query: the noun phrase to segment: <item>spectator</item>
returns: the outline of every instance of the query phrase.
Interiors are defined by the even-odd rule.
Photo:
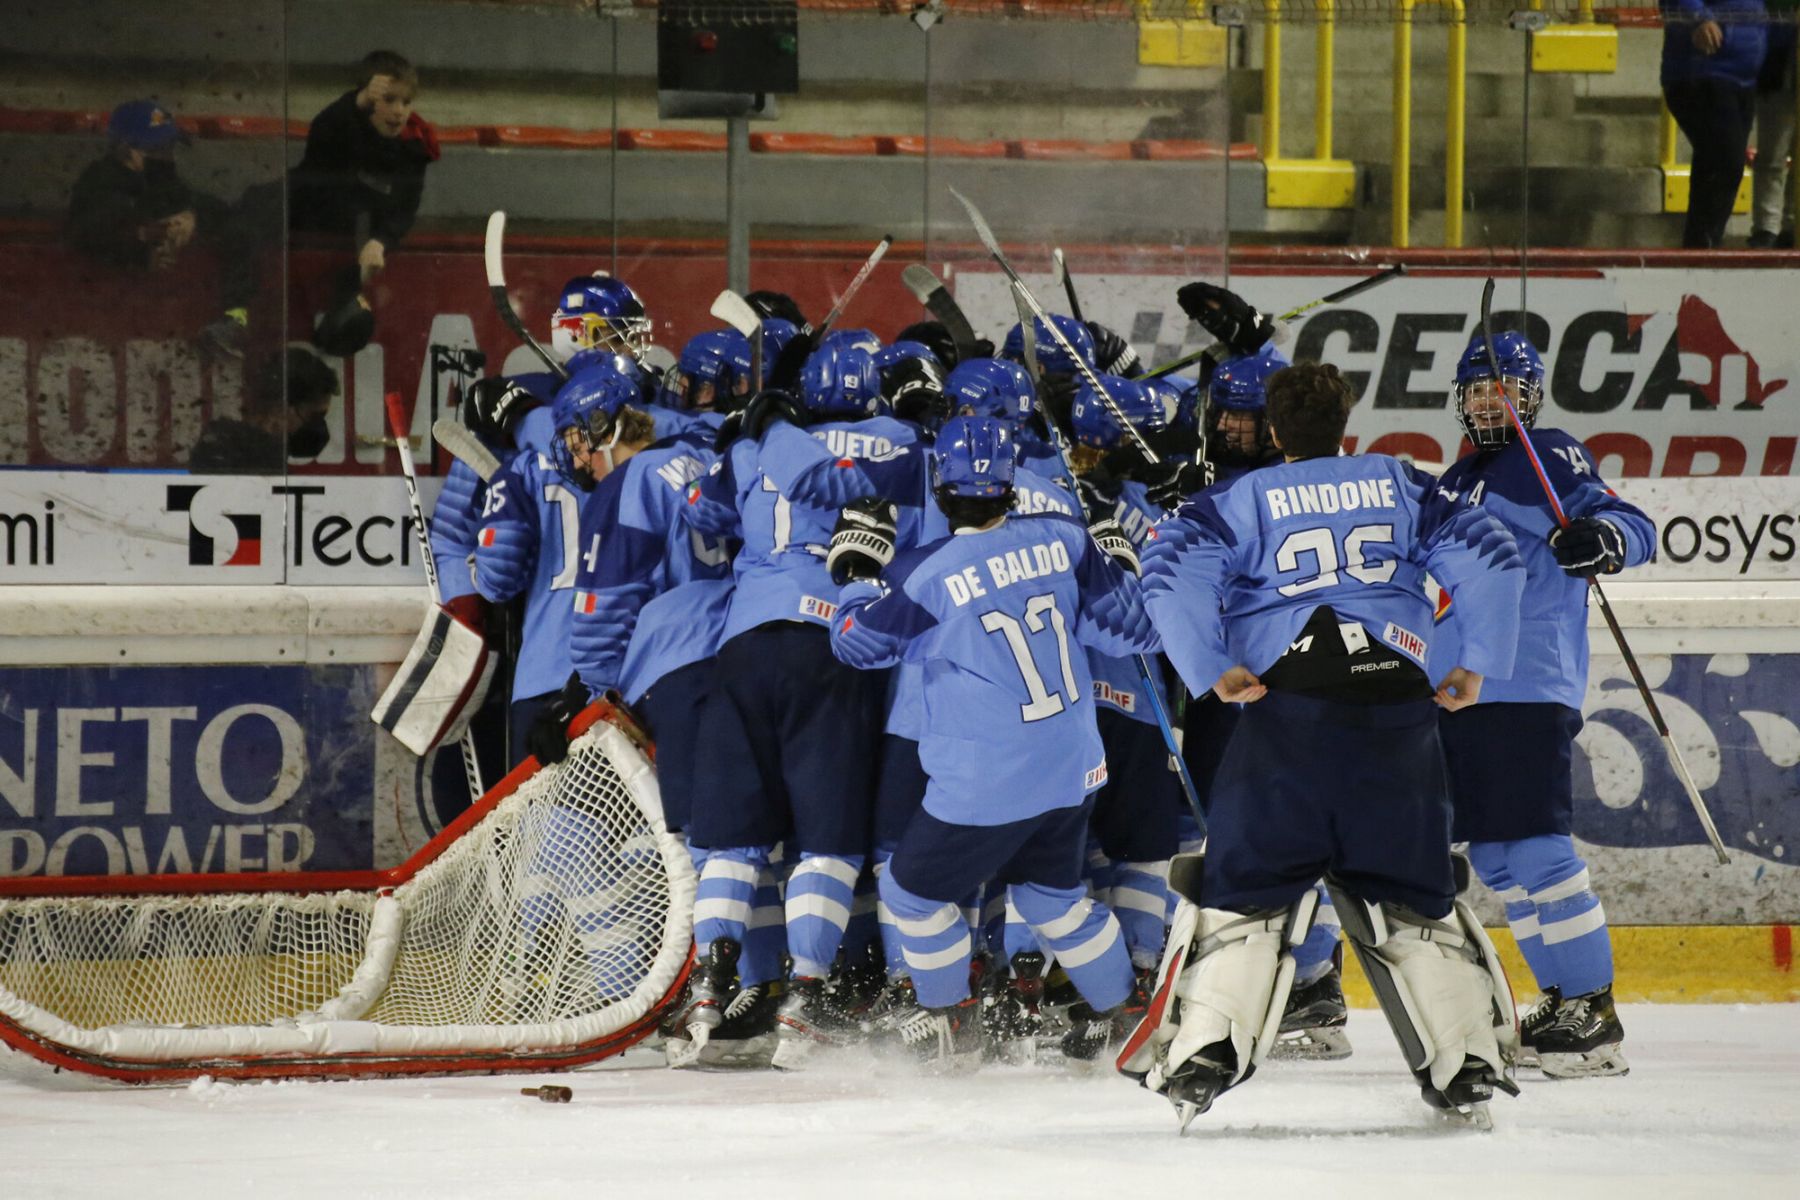
[[[426,168],[440,156],[434,129],[412,108],[418,88],[418,72],[408,60],[394,51],[378,50],[367,54],[359,65],[356,85],[312,118],[302,161],[290,172],[287,197],[291,230],[333,234],[351,238],[357,264],[342,275],[327,306],[334,332],[341,331],[342,315],[372,308],[362,290],[386,264],[386,257],[412,228],[422,195]],[[249,320],[248,301],[256,292],[253,254],[228,255],[224,318],[208,327],[208,338],[218,349],[240,353]],[[261,213],[272,211],[281,191],[271,184],[253,202],[248,192],[243,207]],[[261,221],[240,222],[251,235]]]
[[[1790,160],[1795,156],[1796,62],[1796,0],[1767,0],[1771,18],[1768,28],[1767,54],[1756,84],[1756,122],[1757,152],[1754,170],[1753,203],[1753,230],[1748,243],[1751,249],[1792,249],[1795,245],[1795,214]]]
[[[189,470],[198,473],[280,473],[289,459],[309,460],[318,457],[331,439],[326,417],[339,388],[337,373],[305,345],[292,345],[283,353],[272,356],[258,373],[249,398],[245,419],[219,418],[209,423],[189,454]]]
[[[203,225],[214,227],[224,207],[217,199],[195,191],[177,174],[174,147],[187,140],[171,112],[151,99],[129,101],[114,109],[107,124],[108,152],[84,170],[72,188],[66,232],[74,249],[120,269],[166,271],[172,267]]]
[[[1720,247],[1744,169],[1754,106],[1754,87],[1766,53],[1765,0],[1662,0],[1665,29],[1660,77],[1667,105],[1692,147],[1688,209],[1682,243],[1687,249]]]

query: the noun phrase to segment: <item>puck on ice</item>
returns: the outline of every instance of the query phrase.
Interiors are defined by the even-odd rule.
[[[557,1085],[546,1085],[534,1088],[521,1088],[521,1095],[535,1097],[546,1103],[569,1103],[572,1098],[572,1091],[569,1087]]]

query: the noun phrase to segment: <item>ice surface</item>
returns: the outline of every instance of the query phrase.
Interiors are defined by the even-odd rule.
[[[1633,1069],[1628,1078],[1551,1083],[1524,1071],[1524,1096],[1494,1101],[1495,1131],[1485,1134],[1448,1127],[1420,1101],[1378,1012],[1352,1012],[1355,1057],[1338,1063],[1271,1063],[1179,1138],[1170,1106],[1108,1071],[1081,1077],[1047,1069],[1005,1068],[954,1078],[923,1078],[907,1066],[855,1051],[803,1074],[670,1072],[648,1051],[574,1075],[282,1084],[197,1083],[186,1088],[130,1089],[0,1075],[0,1196],[279,1200],[285,1197],[746,1197],[942,1200],[958,1197],[1319,1197],[1612,1197],[1800,1197],[1800,1006],[1621,1006]],[[544,1081],[573,1086],[573,1103],[551,1106],[518,1093]]]

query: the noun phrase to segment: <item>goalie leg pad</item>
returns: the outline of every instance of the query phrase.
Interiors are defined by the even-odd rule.
[[[442,743],[459,738],[471,715],[479,708],[495,671],[482,634],[457,620],[441,605],[430,612],[399,670],[375,705],[370,717],[415,754],[422,757]]]
[[[1337,912],[1409,1065],[1420,1082],[1442,1093],[1470,1058],[1479,1059],[1504,1080],[1510,1058],[1503,1051],[1495,974],[1503,981],[1485,937],[1471,937],[1469,926],[1480,928],[1466,908],[1459,904],[1446,921],[1434,920],[1398,905],[1366,901],[1333,885]],[[1510,1015],[1510,990],[1504,1000]]]
[[[1309,889],[1292,907],[1245,914],[1201,907],[1184,898],[1177,910],[1154,997],[1144,1022],[1128,1041],[1118,1067],[1158,1092],[1192,1057],[1223,1042],[1230,1045],[1232,1062],[1216,1064],[1228,1068],[1228,1087],[1244,1081],[1274,1045],[1293,978],[1293,947],[1304,941],[1316,908],[1316,894]],[[1199,874],[1197,861],[1183,871]]]

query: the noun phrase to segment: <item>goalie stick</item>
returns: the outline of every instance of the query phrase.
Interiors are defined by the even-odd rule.
[[[734,291],[727,289],[720,292],[710,307],[711,314],[745,336],[750,342],[751,350],[753,390],[761,390],[764,379],[764,331],[762,322],[757,313],[743,297]]]
[[[469,428],[450,416],[440,417],[432,426],[432,435],[437,444],[459,461],[470,467],[484,482],[488,482],[501,466],[499,459],[490,451]]]
[[[1339,303],[1407,273],[1404,263],[1396,263],[1374,274],[1324,296],[1316,298],[1279,315],[1274,319],[1281,323],[1290,322],[1321,306]],[[1200,350],[1148,371],[1146,377],[1160,377],[1174,372],[1210,356],[1220,359],[1224,357],[1219,343],[1215,342]]]
[[[1672,770],[1681,784],[1721,866],[1729,864],[1730,860],[1714,821],[1696,785],[1614,613],[1597,576],[1587,579],[1592,594],[1663,745]],[[1522,444],[1559,527],[1567,528],[1570,522],[1512,401],[1506,394],[1491,330],[1491,305],[1496,281],[1490,276],[1484,285],[1480,313],[1481,329],[1488,362],[1509,421]]]
[[[884,236],[877,244],[863,265],[814,333],[816,342],[821,342],[861,288],[890,248],[894,239],[891,233]]]
[[[535,338],[526,327],[517,313],[507,292],[503,259],[503,245],[506,217],[504,210],[496,210],[490,216],[486,229],[484,252],[486,275],[491,297],[498,314],[510,330],[535,353],[558,379],[566,381],[569,377],[566,366],[554,358]]]
[[[1062,468],[1085,525],[1093,524],[1060,431],[1042,397],[1041,370],[1036,349],[1035,319],[1030,310],[1030,297],[1022,282],[1014,279],[1011,288],[1020,318],[1022,345],[1033,386],[1033,398]],[[1197,791],[1173,733],[1172,724],[1156,685],[1151,665],[1145,655],[1136,653],[1133,657],[1141,682],[1185,797],[1202,829],[1206,828],[1205,819],[1198,800]],[[1124,420],[1115,408],[1115,419]]]
[[[407,491],[409,508],[419,545],[431,601],[434,607],[442,604],[439,578],[431,545],[429,530],[422,511],[415,468],[408,439],[409,424],[399,393],[391,392],[385,396],[386,413],[394,435]],[[465,727],[459,743],[472,804],[485,794],[472,733]]]
[[[981,356],[979,341],[966,315],[944,285],[929,268],[921,264],[911,264],[902,272],[902,281],[931,316],[944,326],[954,345],[959,363]]]

